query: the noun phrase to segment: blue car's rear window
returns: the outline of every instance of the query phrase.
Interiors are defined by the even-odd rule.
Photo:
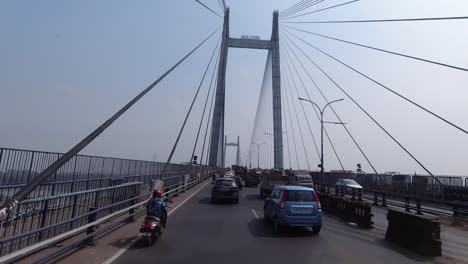
[[[287,196],[287,200],[290,201],[303,201],[314,202],[315,200],[314,196],[313,191],[288,191]]]

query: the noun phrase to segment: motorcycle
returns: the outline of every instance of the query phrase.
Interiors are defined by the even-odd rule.
[[[144,245],[148,246],[153,244],[162,234],[164,230],[165,226],[159,217],[154,216],[149,214],[145,218],[143,223],[140,229],[140,231]],[[167,206],[166,209],[166,213],[169,208],[168,206]],[[166,217],[167,219],[167,214]]]
[[[153,216],[148,215],[145,218],[141,228],[140,229],[140,233],[142,234],[142,238],[143,242],[146,246],[148,246],[152,244],[161,236],[164,229],[164,228],[161,222],[160,218]]]

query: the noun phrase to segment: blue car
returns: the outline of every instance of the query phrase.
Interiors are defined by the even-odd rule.
[[[314,189],[300,186],[276,186],[273,190],[270,196],[265,200],[264,207],[264,217],[265,221],[273,221],[274,232],[278,232],[283,226],[300,227],[312,227],[314,233],[319,233],[322,225],[321,214],[321,207],[319,199]]]

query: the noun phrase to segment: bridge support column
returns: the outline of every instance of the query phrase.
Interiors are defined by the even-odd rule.
[[[225,13],[224,22],[220,52],[220,56],[218,68],[217,87],[216,89],[215,104],[212,121],[211,136],[211,141],[209,157],[209,165],[215,167],[220,167],[224,166],[223,148],[224,146],[224,118],[225,96],[225,78],[229,40],[229,9],[225,9]]]
[[[237,145],[236,161],[236,165],[240,166],[241,165],[240,162],[240,136],[238,136]]]
[[[274,137],[274,169],[283,169],[283,137],[282,122],[281,99],[281,84],[280,67],[279,37],[278,22],[278,13],[276,10],[273,15],[273,24],[271,42],[272,70],[272,78],[273,100],[273,115]]]

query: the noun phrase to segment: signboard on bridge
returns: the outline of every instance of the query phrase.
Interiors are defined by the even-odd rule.
[[[241,38],[244,39],[256,40],[260,40],[260,37],[259,36],[247,35],[242,35]]]

